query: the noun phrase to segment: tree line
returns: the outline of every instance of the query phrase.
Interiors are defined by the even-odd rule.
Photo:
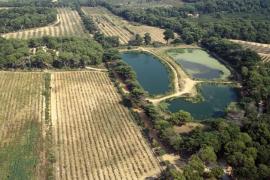
[[[82,10],[80,6],[77,6],[76,9],[81,18],[84,25],[84,26],[89,33],[93,34],[97,32],[98,30],[98,28],[94,21],[92,17],[86,15]]]
[[[56,9],[43,7],[19,7],[17,8],[4,9],[0,10],[0,25],[1,23],[0,29],[0,33],[5,33],[30,28],[45,26],[57,20],[57,14]]]
[[[267,0],[222,0],[224,1],[216,0],[191,0],[196,3],[194,5],[196,9],[200,12],[205,13],[212,13],[224,11],[233,13],[234,12],[258,12],[258,11],[266,13],[269,12],[270,8],[270,2]],[[185,0],[187,1],[189,0]]]

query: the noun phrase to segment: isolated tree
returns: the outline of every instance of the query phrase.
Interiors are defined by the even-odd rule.
[[[168,44],[169,39],[174,39],[175,38],[174,33],[171,29],[166,29],[163,34],[164,34],[164,38],[167,42]]]
[[[138,34],[136,34],[135,37],[135,39],[138,45],[141,45],[143,41],[143,38]]]
[[[146,45],[149,45],[150,44],[152,39],[150,33],[145,33],[144,36],[144,41]]]

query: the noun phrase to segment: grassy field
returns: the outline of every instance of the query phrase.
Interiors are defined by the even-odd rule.
[[[42,167],[43,151],[43,140],[42,132],[45,127],[44,123],[44,97],[42,94],[44,91],[44,77],[42,73],[26,73],[4,72],[0,72],[0,101],[1,105],[0,110],[0,166],[0,179],[30,179],[34,177],[43,177],[45,169]]]
[[[143,179],[148,176],[152,176],[160,171],[157,160],[154,157],[137,127],[133,121],[133,118],[127,109],[120,103],[121,99],[106,73],[98,72],[89,72],[65,72],[53,73],[51,80],[52,94],[51,100],[52,108],[52,119],[53,135],[56,146],[56,163],[55,167],[56,173],[56,179]]]
[[[55,37],[64,36],[86,36],[80,17],[77,12],[68,8],[59,8],[57,9],[58,13],[57,22],[54,23],[48,26],[44,27],[30,29],[17,32],[13,32],[4,34],[1,36],[8,38],[24,39],[35,38],[46,36],[57,36]]]
[[[119,17],[114,15],[106,9],[105,8],[97,7],[93,8],[89,7],[83,7],[83,11],[88,15],[93,17],[99,28],[101,32],[108,36],[118,36],[120,39],[120,43],[123,44],[127,44],[130,39],[134,37],[135,34],[139,34],[143,37],[145,33],[150,33],[151,37],[152,37],[152,41],[157,41],[165,44],[167,42],[163,39],[164,35],[163,34],[164,30],[159,28],[143,25],[142,25],[135,23],[131,23]]]

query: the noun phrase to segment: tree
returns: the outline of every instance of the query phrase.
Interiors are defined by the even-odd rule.
[[[163,34],[164,34],[164,38],[167,42],[168,44],[169,39],[174,39],[175,38],[174,33],[171,29],[166,29]]]
[[[144,37],[144,41],[146,45],[149,45],[151,42],[151,38],[152,40],[150,33],[145,33]]]
[[[209,163],[215,163],[217,159],[217,157],[214,151],[213,147],[209,146],[206,146],[202,148],[201,149],[199,152],[199,156],[202,160],[203,161],[208,164]]]
[[[135,37],[136,38],[131,40],[127,43],[130,45],[134,46],[138,46],[142,45],[143,41],[143,38],[138,34],[136,34]]]
[[[181,172],[177,170],[171,165],[169,164],[166,168],[161,174],[161,177],[158,179],[167,180],[186,180],[186,179],[182,172]]]
[[[258,170],[259,177],[263,179],[264,180],[269,179],[270,177],[270,166],[268,166],[264,164],[260,164]]]
[[[193,118],[192,117],[190,113],[182,110],[179,111],[175,113],[173,113],[172,118],[171,116],[170,120],[174,125],[180,125],[186,122],[188,122],[192,121]]]
[[[109,61],[113,61],[121,58],[120,55],[119,51],[115,49],[109,49],[105,51],[103,57],[103,61],[105,62]]]
[[[164,120],[159,120],[155,122],[155,129],[159,130],[163,130],[167,128],[170,128],[171,126],[171,125],[168,121]]]
[[[222,168],[220,167],[215,167],[211,169],[210,176],[216,178],[216,179],[220,179],[224,174],[224,172]]]
[[[194,155],[193,155],[188,163],[189,164],[185,166],[183,170],[183,173],[187,180],[203,180],[202,176],[204,172],[204,165],[200,158],[198,156]]]
[[[172,147],[177,151],[180,150],[180,146],[182,142],[182,137],[180,135],[176,134],[170,137],[169,138],[169,142]]]

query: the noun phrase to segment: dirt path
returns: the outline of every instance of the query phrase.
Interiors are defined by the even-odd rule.
[[[183,89],[176,91],[173,93],[169,95],[163,97],[157,98],[148,98],[147,100],[153,103],[153,104],[157,104],[161,102],[172,98],[184,96],[195,96],[196,94],[196,90],[195,88],[197,84],[201,82],[202,81],[195,81],[189,78],[187,78],[181,81],[185,82],[183,84]]]
[[[270,44],[259,43],[255,42],[247,41],[232,39],[230,39],[228,40],[236,43],[243,44],[244,44],[256,46],[268,48],[270,48]]]
[[[108,70],[106,69],[100,68],[96,68],[88,66],[84,67],[89,70],[97,71],[102,72],[108,72]]]

